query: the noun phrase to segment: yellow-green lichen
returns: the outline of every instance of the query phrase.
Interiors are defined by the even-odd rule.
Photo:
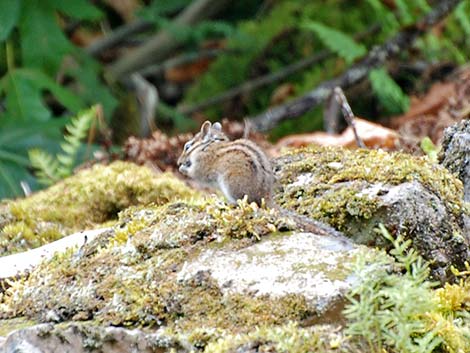
[[[0,226],[0,254],[10,253],[29,248],[33,248],[57,239],[74,231],[90,228],[116,218],[118,212],[132,205],[153,203],[160,205],[178,199],[188,199],[197,196],[197,192],[189,188],[172,174],[156,174],[146,167],[138,166],[131,163],[118,161],[107,166],[97,165],[85,170],[27,198],[4,202],[0,208],[0,218],[5,220]]]

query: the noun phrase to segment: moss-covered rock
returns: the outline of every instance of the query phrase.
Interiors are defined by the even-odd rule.
[[[140,327],[151,334],[164,329],[174,351],[239,352],[265,351],[274,352],[349,352],[360,351],[361,343],[348,341],[340,330],[337,335],[324,332],[322,324],[334,323],[327,329],[338,329],[344,318],[341,313],[345,293],[354,283],[353,269],[357,259],[368,265],[374,258],[375,250],[352,244],[348,239],[323,237],[300,231],[300,225],[279,209],[241,202],[236,206],[230,206],[217,197],[203,198],[169,175],[154,176],[148,169],[122,163],[105,167],[97,166],[28,199],[6,203],[0,217],[3,229],[17,227],[23,233],[37,234],[37,229],[29,226],[33,215],[35,222],[49,222],[65,229],[92,227],[113,218],[120,211],[110,230],[78,250],[70,249],[41,264],[26,277],[13,282],[0,296],[0,317],[10,319],[22,316],[27,320],[56,323],[47,327],[46,334],[54,343],[58,337],[75,333],[78,342],[101,344],[106,341],[106,326]],[[462,184],[446,170],[427,161],[402,154],[390,154],[379,151],[350,151],[332,148],[320,148],[288,153],[275,162],[281,185],[275,198],[284,207],[329,223],[346,233],[353,240],[370,245],[389,246],[373,229],[380,223],[384,223],[394,236],[404,235],[418,251],[432,261],[435,275],[446,274],[452,263],[460,267],[469,256],[467,240],[461,230],[461,217],[466,212],[462,199]],[[46,204],[71,209],[71,218],[47,209]],[[442,312],[436,310],[435,325],[454,325],[450,318],[438,319]],[[386,277],[391,267],[379,266],[380,273]],[[156,338],[144,332],[142,339],[150,341]],[[129,331],[123,329],[120,333],[124,342]],[[467,299],[461,296],[457,305],[464,305]],[[399,275],[394,275],[393,281],[401,280]],[[23,211],[14,214],[15,206]],[[451,309],[449,316],[459,311]]]
[[[327,148],[308,148],[288,153],[274,162],[280,180],[281,188],[277,195],[277,200],[282,206],[328,223],[343,232],[356,242],[372,246],[390,246],[374,230],[382,223],[396,236],[400,235],[413,240],[413,245],[425,258],[433,263],[433,275],[443,281],[451,276],[450,265],[454,265],[462,269],[470,256],[469,248],[470,242],[464,226],[464,217],[468,211],[463,200],[463,191],[462,182],[441,166],[430,162],[425,158],[419,158],[401,153],[389,153],[378,150],[360,150],[354,151],[331,147]]]
[[[148,168],[125,162],[118,161],[107,166],[96,165],[62,181],[44,191],[39,192],[27,198],[4,202],[0,206],[0,255],[21,251],[39,246],[79,230],[95,227],[105,222],[116,220],[118,212],[127,208],[132,205],[154,203],[160,205],[176,199],[187,199],[198,196],[196,192],[170,174],[155,174]]]
[[[239,319],[231,311],[231,306],[248,305],[248,299],[238,295],[227,301],[228,309],[221,303],[223,296],[221,290],[208,279],[207,283],[192,281],[181,283],[176,279],[176,273],[188,259],[196,255],[208,244],[236,249],[248,246],[270,232],[289,231],[295,227],[276,210],[263,208],[241,202],[239,207],[232,207],[213,199],[194,202],[179,202],[130,208],[120,214],[120,219],[114,227],[114,232],[87,245],[78,256],[74,250],[70,250],[41,265],[24,281],[16,281],[5,293],[1,314],[8,317],[20,314],[43,321],[55,320],[60,321],[72,319],[94,319],[101,322],[110,322],[116,325],[159,325],[177,320],[184,322],[180,315],[188,310],[217,315],[219,321],[223,310],[235,321],[226,320],[226,325],[236,325],[241,321],[248,320],[249,315]],[[273,312],[269,299],[255,299],[251,305],[259,312],[265,312],[267,316],[259,316],[259,323],[271,316],[273,321],[278,319],[275,313],[286,312],[284,320],[302,314],[288,308]],[[195,302],[200,302],[201,307],[196,309]],[[196,318],[198,314],[184,316]],[[235,237],[238,241],[228,241]],[[201,316],[200,320],[209,320]]]

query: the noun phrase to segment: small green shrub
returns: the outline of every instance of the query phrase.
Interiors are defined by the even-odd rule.
[[[434,291],[436,284],[429,281],[429,265],[410,247],[411,241],[400,238],[393,239],[382,225],[380,231],[394,246],[390,253],[395,259],[384,254],[382,260],[368,265],[366,258],[359,259],[356,273],[360,280],[360,285],[353,290],[348,297],[349,301],[344,313],[349,322],[345,332],[358,340],[367,342],[371,352],[378,353],[384,352],[409,353],[444,352],[454,353],[470,351],[470,323],[468,314],[465,310],[469,302],[468,289],[468,285],[452,286],[448,285]]]

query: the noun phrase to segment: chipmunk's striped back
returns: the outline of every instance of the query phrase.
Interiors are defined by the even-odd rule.
[[[251,141],[244,139],[229,141],[227,137],[222,131],[219,122],[213,125],[209,122],[205,122],[196,136],[186,144],[183,152],[178,161],[182,173],[200,182],[220,189],[230,203],[234,203],[246,195],[249,202],[255,202],[260,204],[262,199],[269,203],[271,199],[274,179],[272,169],[269,160],[261,148]]]

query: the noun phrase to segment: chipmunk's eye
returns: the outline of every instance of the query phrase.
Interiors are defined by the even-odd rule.
[[[184,151],[188,151],[191,146],[192,146],[192,142],[190,141],[188,142],[184,145]]]

